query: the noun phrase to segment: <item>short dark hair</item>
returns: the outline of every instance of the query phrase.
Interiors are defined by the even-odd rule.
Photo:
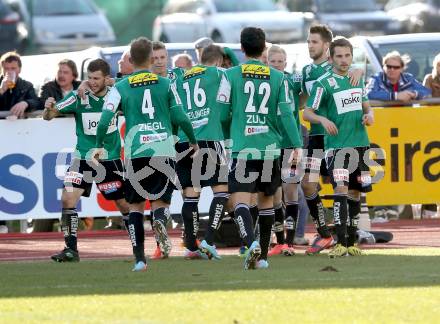
[[[105,60],[101,59],[97,59],[90,61],[90,62],[87,68],[88,73],[89,72],[94,72],[101,71],[104,76],[106,76],[110,75],[110,67],[108,63]]]
[[[241,31],[240,40],[241,45],[246,56],[251,57],[258,57],[262,54],[266,47],[266,39],[264,31],[260,28],[252,27],[246,27]]]
[[[201,62],[202,64],[211,63],[221,59],[222,61],[223,59],[223,50],[220,46],[214,45],[210,45],[203,49],[201,58]]]
[[[75,79],[78,78],[78,72],[77,67],[74,61],[73,61],[69,59],[62,59],[58,64],[58,66],[65,65],[69,67],[70,68]]]
[[[325,42],[331,43],[333,38],[333,36],[332,32],[327,25],[319,24],[321,25],[314,25],[310,27],[309,32],[311,34],[318,34],[320,35],[322,40]]]
[[[152,43],[148,38],[144,37],[140,37],[135,39],[130,43],[130,59],[133,64],[138,66],[143,64],[147,62],[150,59],[153,48],[153,44]]]
[[[344,37],[338,36],[331,42],[329,49],[330,53],[330,57],[332,57],[334,56],[335,48],[338,47],[346,47],[350,48],[350,51],[353,56],[353,47],[349,40],[348,39]]]
[[[5,63],[17,62],[19,67],[21,68],[22,66],[21,58],[19,54],[18,53],[14,51],[4,53],[1,57],[0,60],[0,62],[2,66],[4,62]]]
[[[160,41],[153,41],[152,44],[152,48],[154,51],[156,50],[165,49],[166,51],[166,47],[164,43]]]

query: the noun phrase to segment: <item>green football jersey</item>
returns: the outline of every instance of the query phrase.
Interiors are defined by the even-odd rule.
[[[331,70],[316,81],[312,89],[311,94],[307,102],[307,107],[312,109],[328,119],[334,123],[338,129],[338,134],[334,136],[326,135],[324,141],[325,149],[345,148],[354,147],[362,147],[369,146],[369,141],[366,128],[362,123],[363,110],[362,109],[362,103],[368,101],[363,79],[359,82],[360,86],[352,86],[348,76],[343,76],[336,74]]]
[[[325,61],[320,64],[315,64],[311,63],[303,67],[302,72],[302,93],[307,93],[309,97],[311,95],[311,91],[316,80],[333,68],[332,65],[327,61]],[[319,124],[315,124],[311,123],[311,127],[309,135],[324,135],[325,131],[323,127]]]
[[[232,158],[255,160],[273,159],[279,157],[282,136],[286,136],[289,140],[288,145],[292,147],[300,147],[301,145],[294,119],[288,91],[288,82],[285,78],[283,73],[267,66],[257,60],[250,60],[243,64],[226,70],[225,75],[222,79],[216,101],[228,105],[223,109],[231,109],[232,117],[230,130],[232,142]],[[286,131],[282,133],[280,121]]]
[[[181,68],[175,67],[177,68],[169,69],[167,71],[167,76],[170,80],[174,82],[175,81],[179,78],[182,77],[185,71]]]
[[[221,111],[223,107],[216,100],[218,90],[222,76],[225,73],[217,67],[211,66],[197,65],[186,71],[183,76],[177,79],[176,84],[180,98],[181,98],[183,107],[192,124],[194,131],[197,140],[220,141],[224,139],[223,135],[221,119]],[[184,133],[180,128],[178,135],[180,143],[189,141]]]
[[[75,152],[75,157],[81,159],[91,159],[92,152],[95,147],[98,123],[99,123],[105,99],[108,93],[104,97],[99,97],[89,92],[84,100],[80,98],[75,90],[66,95],[61,101],[57,102],[55,106],[58,111],[63,114],[74,114],[76,127],[77,142]],[[108,152],[107,160],[119,159],[121,151],[121,143],[116,116],[111,120],[103,146]]]
[[[288,86],[288,91],[291,102],[293,113],[295,120],[296,125],[298,129],[298,133],[300,136],[301,144],[303,144],[302,139],[302,132],[300,120],[299,111],[300,95],[302,91],[301,83],[302,79],[301,75],[297,73],[293,73],[284,72],[285,77],[288,82],[289,88]],[[288,148],[290,147],[285,137],[283,137],[281,144],[281,148]]]
[[[104,106],[103,112],[97,134],[97,147],[102,147],[102,142],[105,137],[106,128],[117,110],[121,109],[125,117],[126,126],[124,151],[126,158],[131,158],[159,156],[175,157],[174,140],[172,133],[172,125],[178,125],[185,129],[192,143],[196,143],[192,129],[191,124],[183,112],[180,99],[176,90],[175,83],[166,78],[161,77],[146,70],[142,70],[134,73],[118,82],[110,91]]]

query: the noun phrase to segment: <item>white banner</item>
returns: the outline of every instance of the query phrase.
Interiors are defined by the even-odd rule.
[[[75,127],[75,122],[73,118],[59,118],[48,122],[40,118],[21,120],[0,120],[0,220],[9,220],[33,218],[60,218],[61,204],[61,196],[64,175],[69,165],[76,142]],[[89,198],[82,197],[77,207],[79,212],[80,216],[97,216],[120,215],[113,203],[105,200],[94,185]],[[213,191],[208,189],[203,189],[199,205],[199,213],[208,213]],[[170,208],[171,214],[180,214],[182,203],[181,193],[175,190]],[[120,117],[120,124],[123,124],[124,119]]]

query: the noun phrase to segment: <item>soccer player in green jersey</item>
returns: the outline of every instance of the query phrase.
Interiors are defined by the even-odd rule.
[[[150,72],[152,51],[152,43],[146,37],[141,37],[132,41],[130,48],[130,59],[134,66],[134,72],[129,76],[117,82],[110,92],[106,100],[97,132],[95,157],[103,155],[103,144],[106,140],[106,135],[110,122],[119,109],[124,113],[126,120],[125,144],[124,148],[126,164],[126,198],[129,204],[129,232],[136,262],[133,271],[146,271],[146,260],[144,252],[144,237],[143,218],[146,198],[150,200],[153,219],[153,228],[162,252],[165,257],[169,256],[171,245],[166,229],[166,225],[170,216],[169,207],[176,177],[174,166],[175,151],[172,130],[173,126],[181,127],[188,138],[192,149],[196,152],[198,148],[191,123],[182,108],[180,99],[176,90],[175,83],[154,73]]]
[[[157,74],[163,77],[167,77],[171,80],[174,81],[179,77],[183,75],[184,70],[180,68],[176,68],[170,69],[168,67],[168,53],[165,44],[159,41],[153,41],[153,53],[152,58],[153,56],[152,72]]]
[[[195,160],[191,160],[188,139],[181,129],[178,134],[179,141],[176,145],[176,151],[182,156],[177,162],[177,173],[183,190],[184,200],[182,208],[182,217],[184,222],[185,244],[186,248],[185,257],[189,259],[203,258],[207,256],[220,259],[213,242],[215,232],[219,227],[225,212],[225,205],[229,197],[227,182],[227,175],[228,171],[223,140],[224,136],[222,128],[222,121],[226,121],[230,118],[228,112],[221,104],[217,103],[216,98],[220,82],[224,74],[223,70],[219,69],[223,60],[223,52],[220,46],[210,45],[204,49],[201,58],[201,63],[186,71],[182,77],[177,79],[176,84],[182,103],[188,117],[191,121],[200,150]],[[214,195],[209,211],[209,219],[205,238],[198,247],[196,242],[198,226],[198,205],[200,194],[200,188],[208,186],[212,188]]]
[[[76,210],[76,206],[82,195],[88,198],[94,180],[99,190],[106,199],[115,201],[116,205],[124,217],[128,218],[128,205],[124,197],[124,180],[123,176],[124,170],[120,155],[121,143],[116,118],[112,118],[106,139],[103,144],[108,153],[97,166],[92,163],[92,153],[95,146],[97,126],[99,122],[105,98],[109,92],[106,83],[110,75],[110,68],[107,62],[101,59],[97,59],[90,62],[88,66],[88,82],[92,92],[88,92],[85,99],[81,99],[75,90],[56,104],[54,98],[47,98],[42,118],[49,120],[61,114],[75,114],[77,142],[74,158],[65,176],[64,187],[61,198],[62,206],[61,224],[66,246],[64,250],[50,257],[55,261],[60,262],[79,261],[79,256],[77,246],[78,215]]]
[[[310,255],[316,254],[324,249],[332,246],[334,241],[325,221],[325,216],[324,207],[319,194],[318,189],[319,175],[328,176],[327,170],[324,159],[324,140],[325,132],[322,126],[318,124],[311,124],[308,144],[304,159],[304,168],[305,174],[302,183],[302,187],[310,212],[312,218],[315,224],[318,235],[310,247],[305,252]],[[302,72],[302,86],[303,98],[310,96],[311,89],[316,80],[332,68],[331,64],[328,60],[328,50],[333,37],[331,30],[326,25],[317,25],[310,28],[307,40],[310,58],[311,57],[314,62],[303,67]]]
[[[288,82],[285,78],[283,73],[265,65],[259,60],[265,48],[265,32],[259,28],[247,27],[242,30],[240,38],[242,49],[245,54],[247,61],[240,65],[227,70],[225,76],[222,80],[217,98],[219,102],[225,104],[224,109],[230,109],[232,116],[230,131],[232,143],[232,162],[230,168],[228,186],[235,209],[234,213],[241,236],[249,248],[245,255],[244,269],[268,268],[267,255],[272,226],[274,221],[273,196],[281,182],[279,157],[280,153],[280,138],[286,137],[289,147],[300,148],[301,143],[293,115],[290,99],[288,93]],[[258,193],[260,237],[260,243],[255,240],[251,215],[249,209],[252,193]],[[293,160],[299,152],[295,150],[289,160]],[[283,133],[280,128],[281,123],[286,133]]]
[[[293,248],[296,225],[298,218],[298,185],[301,179],[300,170],[296,168],[296,165],[287,165],[287,161],[293,148],[289,146],[288,141],[284,140],[281,143],[281,152],[280,161],[284,167],[281,175],[282,181],[282,187],[279,187],[274,197],[274,204],[275,218],[274,231],[277,238],[277,244],[269,251],[269,255],[283,254],[287,256],[295,255]],[[299,134],[301,134],[301,126],[299,118],[299,105],[301,90],[301,75],[296,73],[291,74],[284,71],[287,65],[286,58],[286,52],[280,46],[272,45],[268,50],[268,62],[270,66],[284,73],[289,86],[288,91],[292,104],[293,113]],[[286,207],[286,215],[284,216],[282,201],[283,194]],[[286,222],[286,238],[284,238],[284,218]]]
[[[373,125],[374,119],[373,112],[369,105],[363,80],[356,86],[351,85],[348,72],[353,59],[353,47],[347,39],[341,37],[334,39],[329,48],[333,68],[317,80],[313,86],[304,114],[305,120],[320,124],[324,129],[326,133],[324,140],[326,162],[334,190],[334,198],[333,209],[335,226],[338,242],[329,253],[329,257],[337,257],[347,255],[360,255],[361,251],[355,244],[355,239],[360,210],[360,192],[366,192],[371,191],[371,178],[368,165],[369,141],[365,126]]]

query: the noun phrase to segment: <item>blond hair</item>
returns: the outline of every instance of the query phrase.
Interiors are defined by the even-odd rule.
[[[382,64],[385,65],[388,60],[391,59],[395,59],[399,60],[401,65],[402,69],[406,69],[411,60],[410,56],[407,54],[402,55],[397,51],[393,51],[388,53],[383,57]]]
[[[432,72],[431,74],[433,79],[438,77],[440,76],[439,73],[440,71],[437,70],[437,66],[440,61],[440,53],[436,55],[433,60],[433,67]]]
[[[268,58],[272,56],[270,55],[277,54],[283,54],[287,59],[287,55],[285,50],[281,47],[277,45],[272,45],[268,48],[267,52]]]

